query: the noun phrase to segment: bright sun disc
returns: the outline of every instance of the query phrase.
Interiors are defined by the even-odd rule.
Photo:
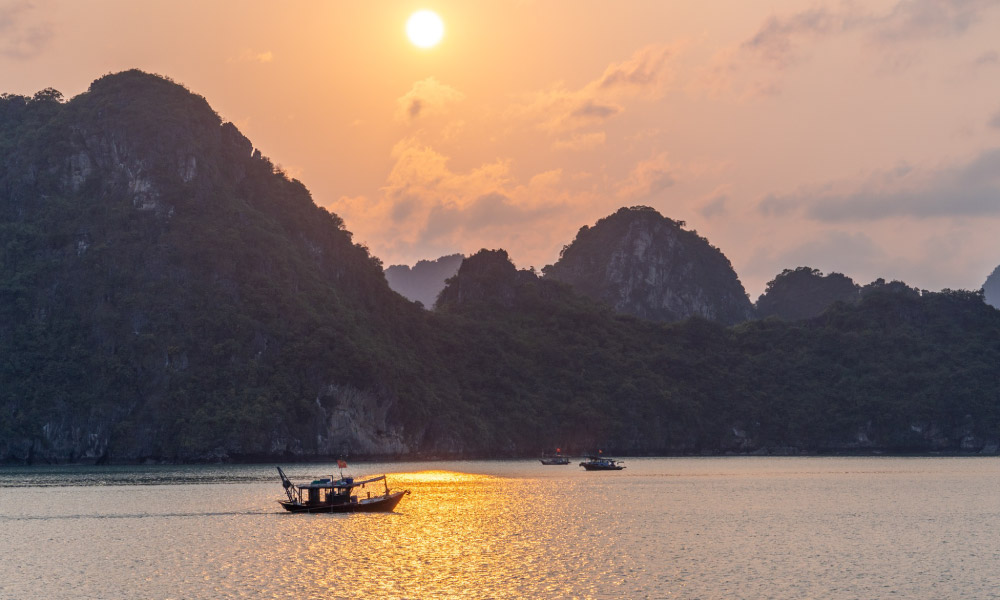
[[[438,15],[431,11],[427,10],[420,10],[412,15],[407,22],[406,27],[407,34],[412,43],[421,48],[428,48],[437,44],[442,38],[444,31],[444,26],[442,21]]]

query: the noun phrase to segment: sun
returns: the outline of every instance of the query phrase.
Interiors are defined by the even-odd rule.
[[[435,13],[429,10],[420,10],[413,14],[407,22],[406,27],[407,34],[412,43],[421,48],[429,48],[439,43],[443,36],[444,30],[444,25],[440,17]]]

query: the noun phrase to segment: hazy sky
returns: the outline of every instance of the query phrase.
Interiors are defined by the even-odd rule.
[[[165,75],[206,98],[224,119],[233,121],[262,152],[309,188],[316,202],[343,216],[349,230],[387,265],[502,246],[520,268],[551,264],[580,227],[627,205],[648,205],[696,230],[729,257],[753,300],[781,269],[805,266],[844,273],[864,284],[880,276],[927,289],[979,288],[1000,258],[1000,0],[767,0],[618,2],[479,0],[408,2],[109,0],[0,0],[0,92],[28,94],[52,86],[71,98],[103,74],[134,68]],[[431,49],[418,49],[405,37],[405,20],[420,7],[436,11],[446,24],[443,42]]]

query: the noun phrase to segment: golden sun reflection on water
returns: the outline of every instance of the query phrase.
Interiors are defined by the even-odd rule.
[[[487,475],[471,474],[451,471],[437,470],[427,470],[414,472],[393,474],[393,479],[405,484],[430,483],[446,483],[465,482],[478,480],[495,479],[495,477]]]
[[[282,521],[289,541],[283,578],[312,578],[312,583],[333,596],[426,598],[433,597],[515,597],[532,596],[531,590],[549,597],[579,589],[576,575],[566,568],[582,557],[561,557],[550,565],[546,559],[554,551],[543,542],[559,536],[559,523],[565,523],[564,506],[555,490],[539,490],[537,481],[445,471],[423,471],[388,475],[392,490],[410,489],[410,493],[392,514],[290,515]],[[558,544],[561,549],[572,548],[575,544]]]

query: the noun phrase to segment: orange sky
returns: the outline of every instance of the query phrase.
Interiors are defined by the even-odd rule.
[[[923,289],[978,288],[1000,260],[1000,6],[1000,0],[740,1],[611,2],[583,1],[296,2],[0,0],[0,91],[27,94],[51,86],[72,97],[101,75],[134,67],[166,75],[206,98],[224,119],[231,120],[269,157],[310,189],[316,202],[343,216],[349,230],[388,265],[487,248],[504,247],[519,267],[549,265],[580,228],[624,205],[647,204],[695,229],[729,257],[753,300],[781,269],[806,266],[845,273],[863,284],[877,277],[900,279]],[[445,22],[445,38],[436,48],[418,49],[404,36],[406,18],[420,7],[436,11]]]

